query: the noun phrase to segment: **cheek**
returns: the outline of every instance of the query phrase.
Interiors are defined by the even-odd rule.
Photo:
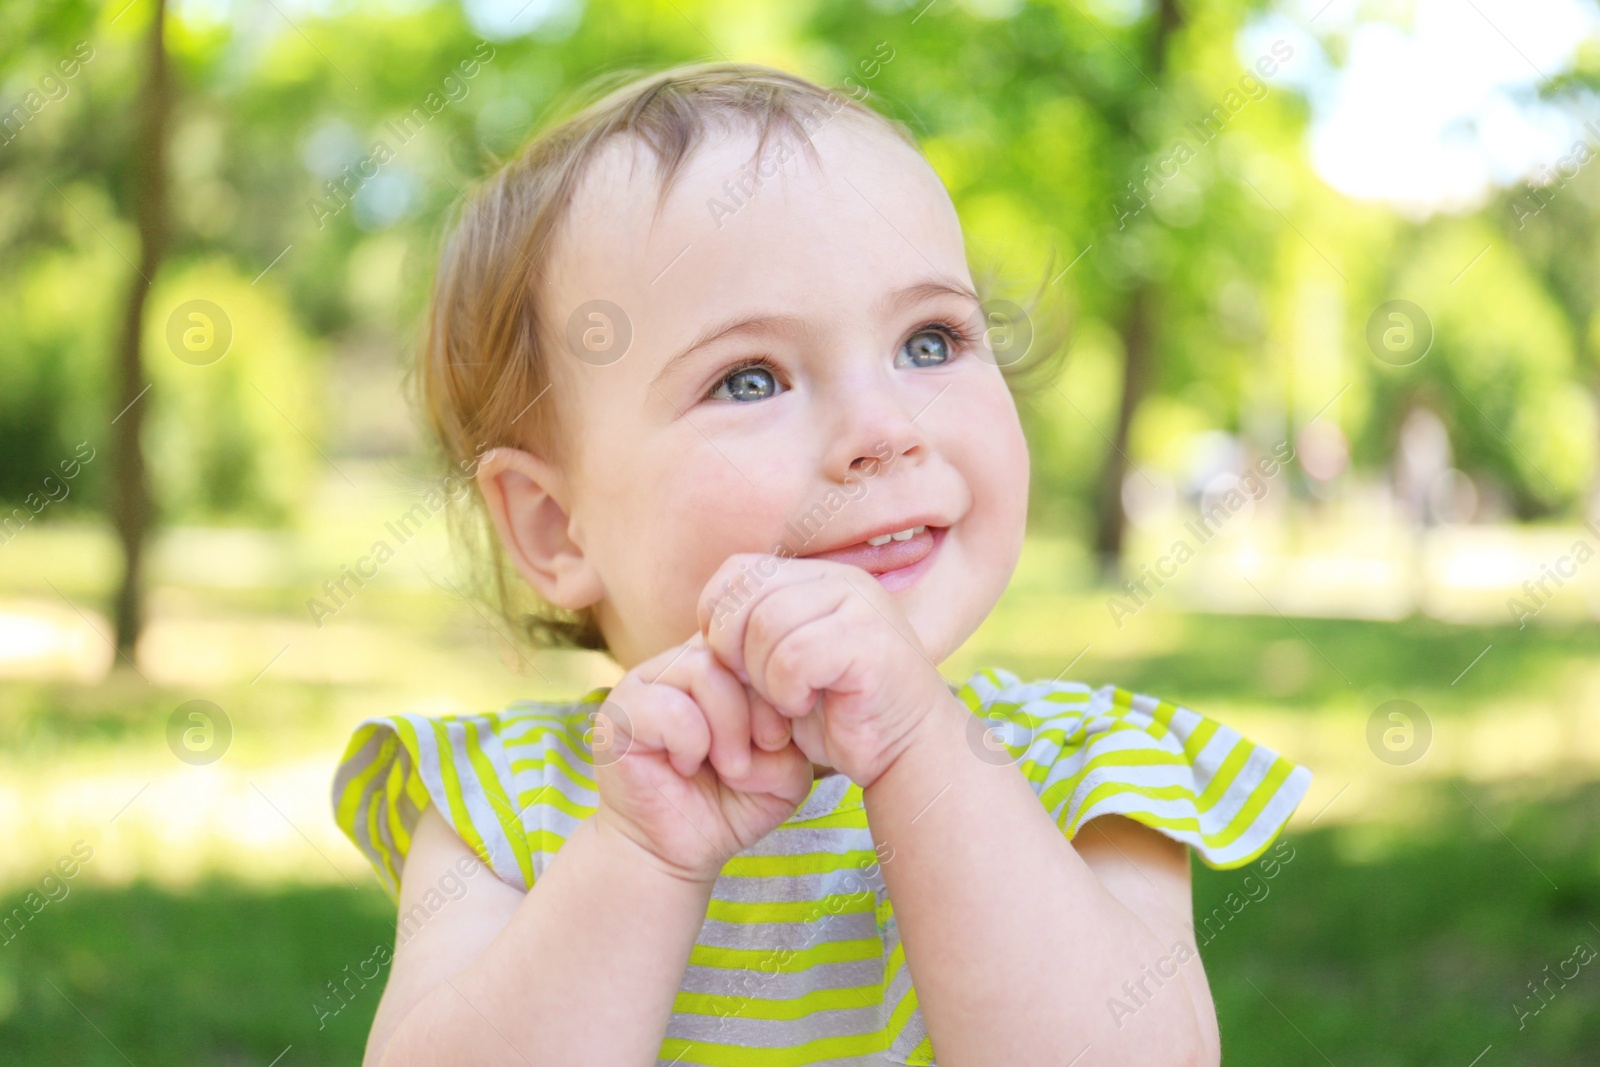
[[[784,471],[747,455],[743,471],[696,436],[694,442],[683,441],[648,449],[629,458],[632,472],[626,483],[612,482],[608,493],[616,508],[590,519],[596,531],[607,538],[600,565],[610,597],[629,619],[654,618],[663,638],[695,628],[695,608],[705,584],[728,557],[739,552],[771,552],[787,516],[788,490]]]
[[[1016,527],[1019,538],[1026,516],[1030,459],[1014,403],[1002,380],[980,391],[963,415],[959,431],[964,437],[962,449],[969,467],[969,482],[975,498],[984,502],[984,509],[994,522]]]
[[[985,522],[986,555],[991,566],[995,585],[990,592],[997,601],[1015,569],[1024,549],[1027,528],[1029,459],[1019,428],[1008,430],[1005,445],[994,449],[995,460],[993,472],[980,492],[987,498],[984,504],[987,515]]]

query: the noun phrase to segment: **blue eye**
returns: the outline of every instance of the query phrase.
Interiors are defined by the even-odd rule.
[[[761,363],[752,363],[735,370],[723,378],[709,394],[710,398],[746,402],[763,400],[784,391],[772,369]]]
[[[896,357],[895,367],[925,367],[941,365],[952,359],[950,334],[942,329],[922,329],[908,339]]]

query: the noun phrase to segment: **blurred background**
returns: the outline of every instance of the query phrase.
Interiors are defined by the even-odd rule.
[[[966,0],[768,3],[545,0],[6,0],[0,54],[0,838],[0,1059],[13,1064],[355,1064],[382,986],[349,978],[394,938],[392,905],[329,813],[331,772],[353,727],[366,715],[491,710],[518,698],[567,699],[616,675],[596,654],[520,649],[451,562],[445,517],[396,526],[440,481],[403,390],[443,214],[567,92],[602,71],[717,58],[774,64],[827,84],[911,125],[956,200],[977,268],[992,267],[1020,303],[1046,271],[1046,298],[1074,327],[1059,374],[1020,395],[1035,461],[1031,536],[1013,588],[945,674],[991,665],[1150,692],[1219,718],[1315,770],[1315,783],[1285,835],[1293,857],[1272,871],[1195,869],[1197,910],[1229,1064],[1593,1064],[1600,1044],[1600,521],[1600,163],[1600,6],[1591,0]]]

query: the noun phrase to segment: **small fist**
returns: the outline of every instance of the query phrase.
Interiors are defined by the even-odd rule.
[[[792,723],[795,742],[810,760],[837,768],[863,787],[872,783],[904,750],[941,700],[950,700],[950,692],[894,598],[865,570],[834,561],[741,553],[729,558],[709,581],[700,597],[699,620],[707,644],[722,663]]]
[[[685,644],[671,648],[629,670],[591,715],[591,745],[599,803],[596,817],[629,837],[671,873],[695,881],[713,882],[727,861],[783,822],[808,795],[813,778],[810,763],[791,739],[788,721],[723,666],[698,634]]]

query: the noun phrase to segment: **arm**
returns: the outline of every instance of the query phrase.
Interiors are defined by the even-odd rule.
[[[434,912],[396,951],[363,1062],[369,1067],[451,1063],[543,1065],[576,1064],[654,1065],[657,1059],[674,1000],[709,902],[711,884],[689,881],[662,865],[630,839],[593,816],[580,824],[526,895],[497,879],[430,805],[418,821],[406,860],[400,895],[400,915],[408,915],[440,877],[463,860],[477,866],[465,895]]]
[[[970,713],[952,697],[937,704],[895,760],[863,792],[874,840],[894,851],[882,868],[919,1000],[941,1067],[999,1063],[1063,1065],[1083,1053],[1082,1064],[1216,1065],[1220,1057],[1214,1008],[1188,923],[1192,913],[1186,848],[1120,816],[1094,820],[1074,842],[1067,841],[1016,764],[992,765],[973,757],[965,735]]]

